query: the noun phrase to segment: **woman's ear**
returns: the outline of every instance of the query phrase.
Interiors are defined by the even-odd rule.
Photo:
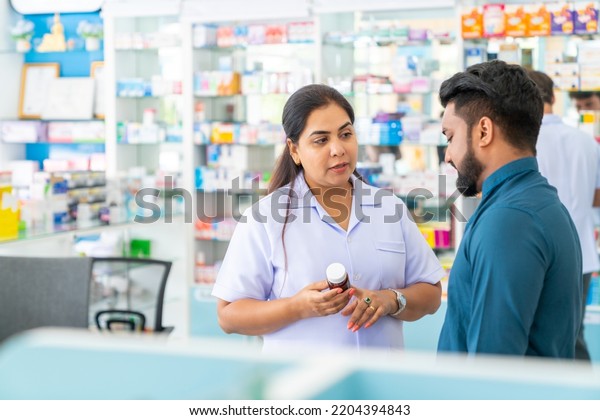
[[[296,165],[299,166],[301,165],[301,162],[299,154],[297,150],[297,145],[293,143],[291,139],[288,138],[286,141],[287,146],[291,157]]]

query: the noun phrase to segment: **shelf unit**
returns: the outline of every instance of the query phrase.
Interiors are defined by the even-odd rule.
[[[420,108],[425,115],[438,120],[440,108],[434,107],[430,97],[436,95],[440,82],[458,70],[457,53],[457,40],[452,34],[457,19],[452,5],[448,7],[431,10],[424,14],[422,10],[397,10],[403,6],[390,7],[389,11],[381,12],[364,5],[357,11],[349,13],[325,13],[319,15],[323,53],[323,80],[330,85],[337,86],[353,100],[357,116],[371,117],[378,110],[393,112],[398,110],[400,96],[413,97],[415,101],[421,102]],[[368,103],[366,92],[370,99]]]
[[[107,135],[106,146],[108,179],[117,179],[126,176],[129,168],[139,168],[137,176],[151,175],[155,177],[168,175],[181,176],[183,150],[182,141],[182,61],[181,28],[179,23],[180,1],[152,1],[150,5],[138,0],[120,3],[109,2],[105,5],[103,11],[105,21],[106,99],[106,115]]]
[[[600,33],[580,33],[584,30],[577,23],[577,14],[575,10],[584,8],[587,4],[580,2],[569,2],[570,17],[574,19],[570,29],[573,33],[561,33],[569,30],[568,20],[560,23],[554,21],[550,14],[549,28],[540,23],[534,30],[539,32],[544,27],[551,33],[540,36],[524,34],[526,27],[523,16],[515,9],[524,5],[518,2],[506,2],[504,11],[507,22],[512,22],[511,28],[504,28],[509,35],[464,39],[464,60],[462,64],[466,67],[477,62],[484,61],[496,58],[544,72],[555,81],[555,94],[554,113],[563,116],[571,124],[576,126],[579,122],[579,115],[571,104],[568,94],[569,91],[586,91],[599,89],[596,76],[598,63],[597,53]],[[526,11],[528,6],[540,8],[547,5],[546,10],[529,10],[528,13],[556,13],[565,5],[551,0],[545,0],[536,4],[530,3],[525,5]],[[459,4],[459,15],[473,13],[475,8],[495,2],[478,1],[469,3],[464,1]],[[586,49],[586,59],[581,62],[582,48]],[[565,17],[561,9],[561,20]],[[539,20],[536,15],[532,20]],[[475,35],[471,33],[468,37]]]

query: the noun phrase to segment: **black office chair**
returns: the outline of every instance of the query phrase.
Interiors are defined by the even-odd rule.
[[[90,324],[95,323],[99,330],[110,330],[147,331],[147,323],[153,323],[150,329],[154,332],[168,333],[174,328],[162,326],[162,321],[165,289],[172,263],[167,261],[148,259],[120,257],[94,257],[92,261],[92,277],[90,299]]]
[[[88,316],[90,282],[92,262],[91,258],[49,258],[27,257],[0,257],[0,341],[13,334],[34,328],[47,326],[88,328]]]

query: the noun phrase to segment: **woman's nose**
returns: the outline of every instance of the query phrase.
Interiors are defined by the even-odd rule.
[[[345,154],[345,150],[343,145],[341,141],[336,139],[330,142],[330,155],[333,156],[341,156]]]

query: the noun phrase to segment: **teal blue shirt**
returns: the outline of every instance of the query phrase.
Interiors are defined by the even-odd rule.
[[[573,358],[576,338],[581,318],[582,283],[581,270],[582,260],[578,237],[573,223],[566,209],[560,202],[556,191],[539,172],[536,159],[532,157],[514,161],[498,169],[485,180],[482,187],[482,201],[466,226],[464,238],[459,247],[449,280],[447,313],[438,344],[438,351],[524,355],[563,358]]]

